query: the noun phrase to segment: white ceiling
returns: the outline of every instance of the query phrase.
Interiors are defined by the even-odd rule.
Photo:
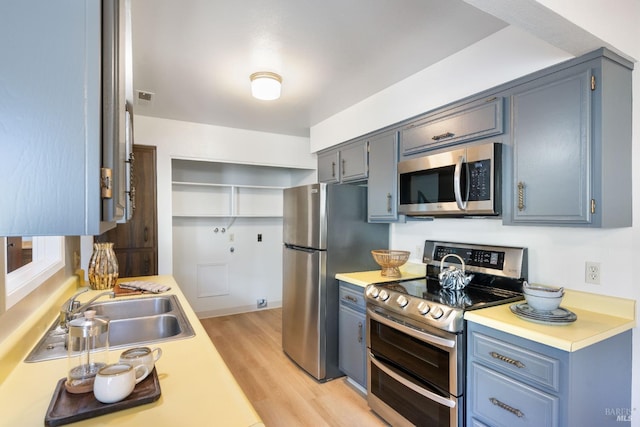
[[[505,27],[506,23],[459,0],[132,0],[132,23],[134,90],[154,93],[151,103],[135,103],[136,114],[307,137],[311,126]],[[258,101],[250,96],[249,75],[256,71],[273,71],[283,76],[282,97],[275,101]]]

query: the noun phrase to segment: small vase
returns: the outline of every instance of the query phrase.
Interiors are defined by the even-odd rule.
[[[110,289],[114,287],[119,276],[118,263],[113,247],[113,243],[108,242],[106,243],[94,243],[94,249],[89,263],[88,272],[89,284],[92,290],[101,290]]]

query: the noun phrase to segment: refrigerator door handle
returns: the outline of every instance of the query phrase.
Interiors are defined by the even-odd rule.
[[[295,250],[303,251],[305,252],[312,253],[318,251],[318,249],[315,249],[306,247],[298,246],[290,244],[285,243],[285,247],[288,249]]]

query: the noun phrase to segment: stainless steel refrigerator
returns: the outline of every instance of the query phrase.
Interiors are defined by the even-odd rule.
[[[338,312],[339,300],[336,273],[374,270],[379,268],[371,256],[370,250],[388,248],[389,224],[375,224],[367,222],[367,187],[351,185],[335,185],[322,183],[284,189],[283,270],[283,315],[282,340],[284,352],[303,369],[319,381],[324,381],[344,375],[338,369]]]

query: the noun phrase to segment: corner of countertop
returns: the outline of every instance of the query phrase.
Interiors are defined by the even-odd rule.
[[[629,299],[595,294],[576,290],[566,289],[562,305],[577,314],[577,321],[566,326],[550,325],[522,319],[510,311],[509,304],[504,304],[465,312],[465,320],[484,325],[508,333],[519,336],[566,351],[576,351],[615,335],[636,327],[635,311],[636,301]]]
[[[606,315],[614,315],[618,317],[629,319],[635,322],[636,318],[636,300],[631,299],[598,294],[570,289],[566,289],[562,305],[569,307],[578,307],[581,309]]]
[[[401,280],[405,280],[425,278],[426,268],[424,264],[414,263],[407,263],[400,267],[401,277],[390,277],[381,275],[381,270],[364,271],[345,273],[339,273],[335,275],[336,279],[359,286],[365,287],[370,284],[396,281]]]
[[[418,275],[421,277],[424,277],[426,273],[426,264],[419,262],[408,262],[401,266],[400,269],[401,273],[405,274]]]

